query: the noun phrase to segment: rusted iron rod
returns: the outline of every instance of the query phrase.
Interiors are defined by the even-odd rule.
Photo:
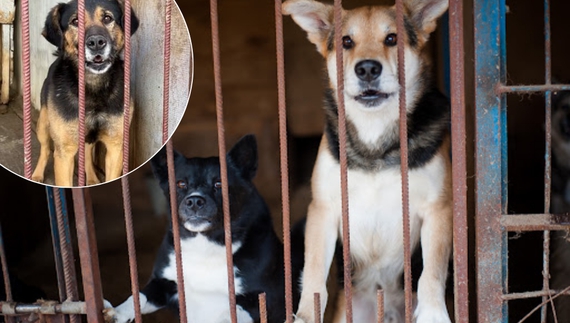
[[[352,323],[353,318],[352,303],[352,274],[350,242],[349,207],[348,184],[348,161],[346,149],[347,141],[346,116],[344,97],[344,78],[342,38],[342,0],[334,0],[334,30],[336,61],[336,70],[338,114],[338,128],[339,150],[341,200],[343,260],[344,293],[346,304],[346,323]]]
[[[10,302],[0,302],[1,315],[7,316],[12,315],[30,314],[32,313],[53,315],[56,314],[73,314],[77,315],[82,314],[86,314],[86,303],[78,301],[68,301],[60,303],[53,301],[45,301],[45,300],[38,304],[22,304]]]
[[[179,306],[179,312],[180,322],[187,323],[187,319],[186,298],[185,294],[183,270],[180,235],[180,228],[178,215],[177,198],[176,200],[175,172],[173,156],[173,150],[172,141],[168,140],[166,146],[169,190],[171,216],[173,240],[177,273],[177,287]]]
[[[503,215],[501,218],[501,226],[506,230],[510,232],[519,231],[531,231],[554,230],[566,230],[570,225],[570,214],[566,213],[564,214],[515,214]]]
[[[78,0],[77,4],[78,8],[78,48],[81,50],[78,50],[78,160],[78,170],[77,174],[78,178],[78,186],[80,187],[85,186],[85,108],[85,29],[85,0]]]
[[[377,291],[377,323],[384,323],[384,294],[383,290],[379,289]]]
[[[169,115],[170,77],[171,48],[171,22],[172,0],[165,0],[165,14],[164,37],[164,53],[163,76],[163,128],[162,139],[163,145],[168,140],[169,136],[169,126],[168,119]]]
[[[127,174],[129,170],[130,148],[130,124],[131,122],[130,117],[131,113],[130,109],[131,107],[130,103],[131,93],[131,77],[130,73],[131,69],[131,0],[124,0],[124,68],[124,82],[123,105],[123,175]],[[135,299],[135,305],[136,303],[137,299]]]
[[[321,306],[320,293],[314,293],[314,322],[316,323],[320,323],[322,322],[321,313]]]
[[[258,296],[259,305],[260,315],[260,323],[266,323],[268,322],[267,313],[266,294],[267,293],[260,293]]]
[[[226,253],[228,284],[230,314],[232,323],[237,323],[236,300],[234,278],[232,243],[231,220],[228,181],[226,153],[225,131],[221,71],[220,52],[219,25],[218,18],[218,5],[217,0],[210,0],[210,11],[214,75],[216,108],[218,141],[220,168],[220,174],[222,185],[222,194],[224,230]]]
[[[291,263],[290,210],[289,177],[287,127],[287,118],[285,88],[284,46],[283,31],[282,0],[275,0],[275,14],[276,46],[277,77],[278,97],[279,140],[280,154],[281,197],[282,207],[283,238],[284,248],[284,268],[285,290],[285,303],[286,323],[293,323],[292,272]]]
[[[511,93],[531,93],[551,91],[555,92],[562,91],[566,91],[570,90],[570,85],[566,84],[556,84],[534,85],[510,85],[496,84],[496,94]]]
[[[77,282],[75,267],[75,262],[73,254],[73,250],[69,225],[65,195],[65,189],[55,189],[54,191],[55,205],[59,242],[61,254],[61,258],[63,262],[63,271],[65,283],[66,295],[66,300],[71,301],[79,301]],[[74,315],[70,317],[72,323],[79,323],[81,317]]]
[[[412,309],[413,303],[412,289],[411,256],[410,222],[409,205],[408,157],[408,136],[406,99],[405,56],[405,42],[397,42],[398,60],[398,80],[400,85],[399,96],[399,123],[400,152],[401,154],[400,158],[402,193],[402,208],[404,264],[404,281],[405,303],[405,323],[412,323]],[[396,30],[400,33],[404,34],[405,30],[404,19],[404,5],[403,0],[396,0]]]
[[[455,323],[467,323],[469,319],[469,310],[468,271],[469,267],[468,252],[467,195],[467,169],[466,138],[465,91],[464,86],[465,78],[464,73],[465,69],[464,58],[465,57],[463,27],[463,0],[450,0],[449,5],[449,22],[450,66],[451,115],[452,157],[452,180],[453,202],[453,250],[454,272],[454,295]]]
[[[57,220],[54,192],[54,188],[46,185],[46,194],[48,205],[48,210],[50,221],[50,228],[52,239],[52,244],[54,256],[54,259],[58,289],[59,300],[63,302],[67,299],[65,280],[63,270],[63,262],[61,250],[58,225]]]
[[[22,86],[23,102],[23,119],[24,153],[24,175],[27,179],[31,179],[32,173],[32,155],[31,138],[32,134],[31,97],[31,79],[30,56],[30,39],[29,16],[29,0],[22,0],[20,3],[21,16],[22,48],[22,66],[23,82]]]
[[[103,300],[96,239],[94,221],[91,201],[88,189],[73,188],[72,191],[75,214],[77,235],[85,300],[86,304],[86,311],[88,323],[98,323],[103,322]]]
[[[504,294],[502,297],[503,300],[508,301],[524,299],[538,298],[540,297],[561,294],[570,296],[570,291],[566,289],[567,290],[556,290],[550,289],[552,290],[544,290],[524,292],[516,293]]]

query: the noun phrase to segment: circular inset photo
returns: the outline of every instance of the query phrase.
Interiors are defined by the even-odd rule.
[[[129,13],[125,11],[125,0],[85,0],[80,4],[76,1],[44,0],[33,4],[10,8],[14,13],[0,17],[9,21],[2,21],[2,46],[0,103],[0,165],[17,174],[32,181],[60,187],[75,187],[90,186],[114,180],[134,170],[145,163],[158,152],[177,127],[187,107],[193,80],[193,50],[189,31],[181,12],[174,0],[131,0]],[[80,29],[83,29],[84,56],[79,54]],[[81,16],[78,11],[78,4],[84,9]]]

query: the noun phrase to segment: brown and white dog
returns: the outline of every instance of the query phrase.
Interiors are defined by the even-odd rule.
[[[431,66],[426,43],[436,27],[436,20],[447,10],[448,0],[405,0],[405,30],[398,34],[396,28],[396,11],[394,6],[368,6],[342,12],[343,65],[345,78],[344,93],[347,121],[348,182],[352,266],[354,323],[376,322],[376,289],[384,289],[385,322],[403,322],[404,300],[401,278],[404,269],[399,131],[399,95],[397,42],[405,42],[406,99],[409,144],[409,195],[411,244],[414,249],[421,240],[423,270],[418,282],[417,301],[414,312],[415,322],[450,322],[445,301],[445,286],[452,243],[452,212],[451,169],[449,149],[449,102],[435,87],[431,78]],[[283,5],[284,14],[291,15],[294,21],[308,33],[308,38],[325,59],[329,80],[325,103],[326,125],[312,177],[312,201],[309,207],[306,232],[304,273],[302,279],[302,294],[295,322],[313,322],[313,294],[320,293],[323,312],[327,301],[326,280],[341,229],[341,202],[339,157],[336,67],[332,6],[309,0],[288,0]],[[344,322],[346,309],[344,298],[340,292],[334,322]]]

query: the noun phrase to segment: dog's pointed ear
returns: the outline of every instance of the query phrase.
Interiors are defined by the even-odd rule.
[[[139,20],[134,11],[132,7],[131,8],[131,36],[138,30],[139,24]],[[120,4],[123,15],[122,16],[118,21],[118,22],[120,26],[124,31],[124,26],[125,14],[124,16],[125,9],[125,5],[124,0],[118,0],[119,4]]]
[[[291,15],[292,19],[304,30],[307,32],[308,38],[312,43],[316,45],[319,52],[324,55],[326,51],[328,39],[331,33],[334,29],[334,17],[333,6],[310,0],[290,0],[283,3],[282,7],[284,15]]]
[[[151,167],[153,171],[154,176],[160,183],[160,185],[165,192],[168,192],[168,168],[166,147],[163,147],[156,155],[152,157],[151,162]],[[181,154],[175,150],[173,150],[173,157],[175,166],[186,158]]]
[[[52,44],[58,48],[62,48],[63,44],[63,32],[61,26],[61,14],[67,5],[64,3],[60,3],[51,9],[46,19],[44,27],[42,31],[42,35]]]
[[[250,134],[241,138],[232,148],[227,155],[228,162],[230,162],[238,168],[243,178],[247,180],[252,180],[255,176],[257,171],[258,163],[258,156],[256,139],[254,135]]]
[[[424,41],[428,41],[429,35],[437,28],[437,20],[447,11],[449,4],[449,0],[405,0],[404,4],[408,12],[411,19],[411,22],[418,31],[422,34]]]

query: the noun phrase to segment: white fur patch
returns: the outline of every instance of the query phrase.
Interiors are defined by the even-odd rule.
[[[189,322],[230,322],[230,316],[226,254],[226,248],[210,241],[204,236],[199,233],[196,237],[182,240],[181,245],[186,303],[186,310]],[[175,254],[170,254],[169,259],[169,266],[165,267],[161,276],[172,281],[177,281]],[[238,307],[238,322],[253,322],[249,314],[242,309]],[[243,281],[236,277],[234,282],[236,295],[243,293]],[[241,244],[232,244],[233,253],[240,249]],[[234,267],[234,276],[238,269]]]
[[[130,296],[127,300],[114,309],[113,317],[114,316],[115,323],[125,323],[134,320],[135,316],[135,312],[133,296]],[[141,314],[146,314],[151,313],[160,309],[147,301],[147,297],[143,294],[139,292],[140,306],[141,310]]]

